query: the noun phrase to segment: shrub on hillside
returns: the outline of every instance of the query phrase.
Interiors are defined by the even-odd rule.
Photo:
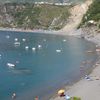
[[[81,98],[79,97],[73,97],[69,100],[81,100]]]

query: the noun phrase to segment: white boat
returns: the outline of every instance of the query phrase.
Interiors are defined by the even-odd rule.
[[[27,46],[24,48],[27,50],[30,48]]]
[[[18,38],[13,39],[16,41],[18,41]]]
[[[11,63],[7,63],[7,66],[12,69],[14,69],[15,65]]]
[[[64,42],[66,42],[65,38],[63,41]]]
[[[97,52],[100,52],[100,49],[96,49]]]
[[[27,40],[23,38],[22,41],[25,42]]]
[[[31,49],[34,51],[37,49],[34,47]]]
[[[62,51],[58,49],[55,51],[59,53]]]
[[[16,46],[20,46],[20,42],[15,42],[14,45]]]
[[[87,51],[87,53],[93,53],[93,51]]]
[[[42,46],[43,45],[38,45],[38,48],[41,48]]]

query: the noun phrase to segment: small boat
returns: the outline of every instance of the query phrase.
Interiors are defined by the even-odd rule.
[[[13,39],[16,41],[18,41],[18,38]]]
[[[25,42],[27,40],[23,38],[22,41]]]
[[[96,49],[96,52],[100,52],[100,49]]]
[[[42,46],[43,45],[38,45],[38,48],[41,48]]]
[[[34,51],[37,49],[34,47],[31,49]]]
[[[30,48],[27,46],[24,48],[27,50]]]
[[[66,42],[65,38],[63,41],[64,42]]]
[[[7,66],[12,69],[14,69],[15,65],[11,63],[7,63]]]
[[[16,46],[20,46],[20,42],[15,42],[14,45]]]
[[[93,53],[93,51],[87,51],[87,53]]]
[[[58,49],[58,50],[55,51],[59,53],[62,51]]]

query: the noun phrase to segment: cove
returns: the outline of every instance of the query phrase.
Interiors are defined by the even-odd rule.
[[[74,37],[55,35],[51,34],[35,33],[31,33],[4,31],[0,31],[0,87],[0,100],[11,100],[12,93],[16,91],[17,98],[16,96],[16,100],[33,100],[35,96],[39,96],[40,100],[48,100],[49,97],[58,89],[68,84],[70,84],[74,81],[87,74],[87,70],[91,68],[95,62],[97,58],[97,55],[95,51],[95,44],[94,44],[83,39],[79,39]],[[8,66],[7,63],[14,64],[14,67]],[[89,53],[86,51],[90,51],[90,50],[94,52],[93,53]],[[21,44],[15,45],[16,42]],[[36,49],[31,49],[34,48]],[[87,63],[82,63],[85,62]]]

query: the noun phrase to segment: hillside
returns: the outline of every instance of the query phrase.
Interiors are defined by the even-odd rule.
[[[84,13],[85,15],[89,7],[90,4],[91,6],[92,0],[88,0],[84,2],[85,3],[74,5],[76,6],[71,7],[70,11],[71,15],[68,20],[68,22],[64,28],[63,27],[61,31],[63,31],[70,35],[74,34],[72,35],[77,34],[78,34],[78,32],[75,32],[75,30],[77,30],[78,25],[81,23]],[[80,34],[81,33],[79,33],[79,34]]]
[[[16,3],[25,2],[23,3],[27,2],[29,3],[40,2],[46,2],[57,3],[70,2],[77,3],[82,2],[87,0],[0,0],[0,3]]]
[[[26,3],[19,3],[21,4],[15,3],[5,3],[7,4],[0,5],[0,27],[2,27],[7,28],[5,27],[11,28],[15,28],[32,29],[61,29],[67,22],[67,20],[70,14],[68,8],[69,10],[70,6],[59,6],[43,4],[44,5],[37,5]]]
[[[97,26],[100,30],[100,0],[94,0],[92,4],[89,8],[89,9],[85,15],[83,17],[81,24],[79,25],[79,29],[80,27],[84,27]]]
[[[70,5],[72,6],[59,6],[52,4],[53,5],[49,4],[34,4],[34,2],[41,2],[39,1],[47,2],[51,2],[53,3],[58,2],[56,3],[69,2],[78,3],[78,4],[84,1],[87,1],[85,0],[28,0],[30,1],[24,0],[0,0],[0,2],[3,2],[0,5],[0,27],[7,28],[13,28],[30,29],[39,29],[54,30],[58,30],[62,28],[68,23],[69,19],[68,19],[71,14],[70,13],[70,9],[74,6]]]

